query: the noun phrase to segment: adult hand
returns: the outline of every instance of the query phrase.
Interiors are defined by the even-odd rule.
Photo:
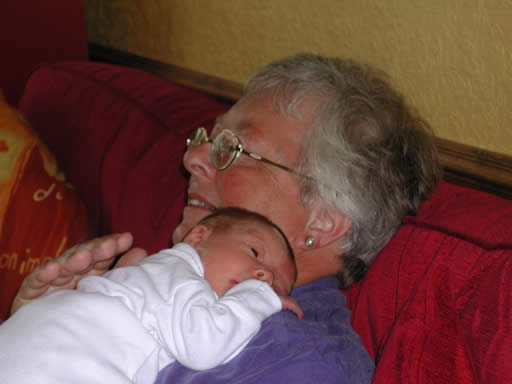
[[[147,252],[139,248],[130,249],[134,240],[130,233],[122,233],[114,234],[94,239],[79,245],[72,247],[56,258],[34,269],[24,280],[11,306],[11,315],[15,313],[21,306],[51,291],[64,288],[74,289],[81,278],[85,276],[100,275],[107,271],[117,255],[126,252],[115,266],[129,265],[147,256]]]
[[[282,310],[287,310],[291,311],[296,314],[297,317],[302,320],[304,319],[304,313],[299,303],[293,298],[289,296],[279,296],[281,300],[282,306]]]

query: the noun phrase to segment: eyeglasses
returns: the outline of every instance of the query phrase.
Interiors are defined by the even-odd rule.
[[[187,140],[186,144],[188,148],[205,143],[212,143],[212,146],[210,150],[210,159],[215,168],[219,170],[223,170],[227,168],[235,162],[239,157],[241,153],[255,160],[263,162],[277,167],[283,170],[308,179],[312,178],[302,174],[288,167],[274,162],[254,153],[249,152],[245,150],[239,138],[231,131],[227,129],[222,129],[213,140],[209,138],[206,129],[199,126]]]

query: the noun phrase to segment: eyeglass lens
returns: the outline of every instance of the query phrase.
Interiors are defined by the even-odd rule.
[[[208,141],[208,137],[207,133],[205,129],[200,127],[195,130],[192,134],[186,141],[186,145],[187,147],[194,146],[201,144]]]
[[[235,135],[230,132],[226,130],[222,130],[214,139],[212,148],[210,153],[212,164],[219,170],[227,168],[236,158],[238,153],[236,150],[239,143],[238,139]]]

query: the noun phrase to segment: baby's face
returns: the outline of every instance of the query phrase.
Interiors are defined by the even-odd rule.
[[[256,279],[265,281],[280,295],[288,295],[296,279],[296,268],[289,254],[284,240],[276,230],[260,223],[244,223],[232,229],[212,231],[209,236],[196,247],[201,257],[205,271],[205,277],[219,297],[223,296],[230,288],[247,279]]]

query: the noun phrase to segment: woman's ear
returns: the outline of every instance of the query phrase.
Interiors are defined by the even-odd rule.
[[[197,247],[200,243],[208,238],[212,231],[211,229],[202,224],[198,224],[190,230],[184,238],[183,241],[184,242],[192,246],[193,247]]]
[[[310,207],[309,217],[304,232],[303,248],[310,249],[324,247],[342,238],[350,229],[352,225],[351,220],[340,212],[333,209],[329,209],[322,201],[316,200]],[[306,245],[306,238],[313,238],[312,244]]]

